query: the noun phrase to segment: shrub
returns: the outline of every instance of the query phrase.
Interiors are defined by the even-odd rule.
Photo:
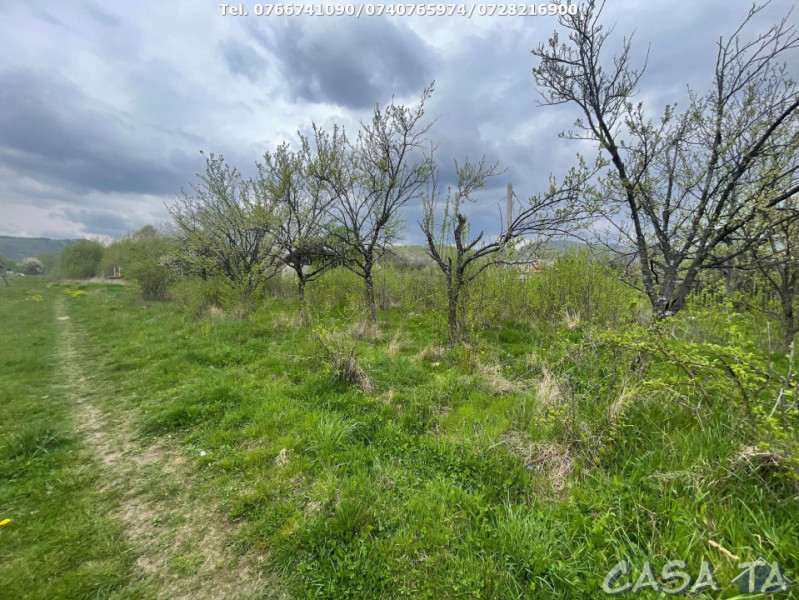
[[[19,262],[19,270],[23,273],[27,275],[39,275],[43,273],[44,269],[42,262],[38,259],[34,257],[28,257]]]
[[[174,273],[162,259],[167,253],[170,246],[169,240],[161,237],[148,240],[143,240],[133,245],[127,274],[138,286],[142,296],[145,300],[162,301],[167,299],[170,285],[173,279]]]
[[[57,270],[58,264],[59,266],[60,257],[58,253],[50,252],[52,253],[48,253],[42,254],[37,257],[40,260],[43,267],[43,274],[50,274]]]
[[[95,277],[104,253],[104,248],[100,243],[88,240],[82,240],[64,249],[61,256],[61,276],[69,278],[77,278],[82,279]]]
[[[199,317],[206,313],[210,308],[223,309],[231,308],[234,304],[234,297],[230,281],[221,276],[204,279],[196,278],[188,278],[178,281],[171,289],[171,297],[184,307],[191,316]]]
[[[573,323],[581,320],[596,323],[615,324],[629,317],[631,313],[631,305],[636,302],[636,293],[629,287],[612,276],[607,265],[592,257],[588,251],[560,255],[551,265],[531,275],[526,282],[529,304],[533,315],[542,320],[566,320]]]
[[[316,327],[313,334],[330,361],[336,380],[356,385],[365,393],[370,393],[374,390],[374,386],[370,378],[360,365],[357,358],[357,341],[339,332],[326,330],[322,327]]]

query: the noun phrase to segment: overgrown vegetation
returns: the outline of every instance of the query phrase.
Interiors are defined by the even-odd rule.
[[[726,597],[734,594],[738,565],[710,542],[748,561],[760,555],[781,563],[789,576],[797,572],[797,541],[796,357],[778,351],[761,316],[736,312],[731,303],[694,298],[679,317],[651,327],[647,301],[609,275],[587,254],[571,254],[524,278],[515,270],[489,270],[469,291],[466,319],[470,343],[447,348],[448,322],[413,290],[443,283],[434,264],[422,269],[382,268],[377,275],[378,328],[351,316],[365,313],[365,300],[352,273],[339,269],[308,285],[309,323],[297,318],[295,281],[272,279],[269,296],[246,319],[215,307],[198,315],[172,303],[142,303],[131,287],[90,287],[69,302],[71,319],[94,342],[85,350],[103,394],[138,411],[145,434],[177,438],[217,493],[214,502],[237,526],[234,541],[240,552],[266,556],[265,570],[281,574],[296,598],[602,598],[601,579],[618,560],[663,562],[680,557],[696,571],[702,559],[712,561]],[[6,447],[9,455],[38,455],[51,430],[11,437]]]
[[[796,334],[796,139],[799,99],[794,82],[782,80],[779,59],[799,42],[786,20],[748,43],[740,31],[720,44],[713,94],[691,97],[691,108],[680,116],[670,107],[657,127],[631,101],[642,72],[630,67],[630,41],[604,71],[598,56],[610,31],[599,24],[600,8],[592,1],[562,20],[571,37],[538,47],[536,77],[550,103],[574,103],[584,114],[576,136],[595,142],[600,155],[591,169],[580,159],[561,184],[512,208],[505,230],[490,240],[472,234],[462,208],[499,168],[466,161],[456,162],[457,187],[443,204],[423,108],[433,88],[424,91],[417,107],[377,107],[352,144],[337,126],[266,154],[257,179],[247,180],[221,158],[210,154],[196,184],[172,208],[172,230],[143,229],[107,247],[100,260],[93,245],[77,243],[62,256],[62,272],[87,264],[117,269],[137,285],[68,290],[70,321],[94,342],[82,350],[105,396],[137,413],[144,439],[179,442],[206,480],[206,496],[225,517],[237,552],[264,557],[263,571],[278,575],[296,598],[542,598],[602,598],[601,580],[616,563],[685,561],[695,575],[704,559],[712,563],[722,591],[697,597],[737,598],[738,563],[764,557],[799,577],[799,421]],[[53,415],[16,427],[2,442],[15,501],[59,467],[48,463],[35,472],[26,466],[69,446],[69,432],[52,424],[64,407],[45,405]],[[412,200],[422,201],[425,248],[392,247],[403,225],[399,209]],[[11,288],[1,301],[30,320],[34,305],[53,303],[53,293],[36,281]],[[580,234],[598,214],[622,236],[596,245],[553,243],[555,236]],[[6,373],[41,373],[43,365],[6,361]],[[44,411],[37,390],[13,410]],[[95,501],[88,484],[74,491],[76,502]],[[54,333],[45,324],[41,330],[47,352]],[[40,550],[17,537],[14,548]],[[29,352],[39,342],[14,338]],[[53,384],[30,378],[31,389]],[[57,527],[44,524],[45,539]],[[754,7],[744,25],[763,9]]]

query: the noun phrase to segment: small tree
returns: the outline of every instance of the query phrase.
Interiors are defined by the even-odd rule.
[[[67,247],[62,251],[61,260],[61,276],[69,278],[74,278],[83,279],[95,277],[104,253],[104,248],[100,243],[88,240],[82,240]]]
[[[276,271],[276,259],[273,251],[274,239],[272,225],[259,214],[253,191],[253,182],[243,178],[237,169],[226,164],[223,156],[203,155],[206,161],[206,173],[197,175],[199,181],[191,186],[192,194],[183,190],[177,202],[168,208],[173,220],[174,236],[178,242],[180,261],[189,272],[204,279],[219,275],[230,281],[238,291],[245,305],[249,306],[255,295]]]
[[[44,268],[42,262],[38,258],[32,257],[26,257],[20,261],[19,265],[20,271],[27,275],[39,275],[44,272]]]
[[[3,264],[8,271],[14,271],[17,266],[17,262],[1,253],[0,254],[0,263]]]
[[[498,175],[497,164],[486,165],[484,156],[477,165],[466,160],[462,165],[454,162],[458,179],[457,190],[447,194],[440,225],[436,223],[436,214],[441,204],[436,172],[432,178],[432,192],[423,199],[424,221],[419,223],[427,242],[427,252],[445,275],[447,291],[448,321],[448,335],[451,346],[460,339],[461,298],[463,290],[486,270],[496,265],[519,263],[512,255],[514,245],[528,235],[525,261],[529,263],[552,235],[571,233],[586,214],[573,203],[581,182],[587,177],[586,170],[572,169],[562,187],[556,188],[553,182],[549,191],[543,195],[531,197],[526,204],[508,216],[508,225],[502,233],[491,242],[484,241],[484,231],[472,237],[468,218],[462,211],[465,203],[475,201],[474,194],[486,185],[488,179]]]
[[[333,257],[327,238],[328,211],[332,198],[319,178],[310,176],[318,167],[307,138],[299,133],[300,147],[296,152],[291,151],[288,143],[283,143],[272,153],[267,152],[264,156],[264,162],[257,164],[259,175],[255,183],[256,194],[261,212],[268,224],[274,223],[274,247],[278,260],[293,271],[297,278],[301,317],[305,315],[305,292],[306,284],[316,279],[338,263]]]
[[[109,271],[118,267],[131,280],[136,283],[144,300],[166,300],[168,296],[168,288],[174,277],[174,271],[165,264],[164,257],[174,253],[174,241],[150,224],[137,231],[127,233],[123,238],[114,242],[107,248],[103,261],[104,268]]]
[[[372,121],[363,125],[355,144],[350,144],[344,133],[334,128],[332,135],[314,127],[317,143],[318,161],[312,175],[326,186],[335,200],[329,206],[328,212],[338,226],[329,230],[332,251],[345,267],[363,279],[371,324],[376,324],[376,309],[373,276],[374,266],[397,238],[401,227],[400,209],[413,199],[421,196],[430,177],[432,165],[431,158],[422,151],[428,143],[426,138],[430,125],[421,125],[425,103],[433,91],[432,85],[422,93],[419,105],[414,109],[392,103],[382,111],[378,105],[374,110]]]

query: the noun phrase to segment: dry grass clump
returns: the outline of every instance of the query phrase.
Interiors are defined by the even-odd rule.
[[[288,331],[297,331],[302,325],[302,318],[297,314],[279,313],[272,321],[273,332]]]
[[[387,351],[388,356],[395,359],[400,350],[402,345],[401,340],[401,331],[397,330],[391,340],[388,346]]]
[[[277,466],[285,466],[289,461],[289,454],[287,449],[283,448],[279,452],[274,461]]]
[[[373,393],[374,385],[372,380],[360,365],[357,358],[357,341],[339,332],[331,332],[318,327],[314,332],[315,337],[325,352],[331,364],[336,379],[355,385],[365,393]]]
[[[581,320],[579,310],[572,313],[567,308],[564,312],[564,316],[562,322],[565,327],[569,330],[573,330],[580,326]]]
[[[539,368],[543,362],[542,357],[538,354],[532,352],[525,355],[524,361],[525,366],[531,369]]]
[[[381,341],[384,339],[384,335],[377,324],[373,324],[368,320],[362,319],[352,324],[349,329],[349,335],[357,340],[358,339],[365,339],[371,341]]]
[[[221,308],[215,305],[209,305],[205,312],[208,317],[216,320],[225,318],[225,311]]]
[[[517,386],[503,375],[501,365],[495,362],[486,364],[482,363],[478,363],[478,369],[482,379],[484,388],[491,393],[498,395],[502,395],[511,393],[517,390]]]
[[[746,446],[729,458],[729,470],[731,474],[744,470],[764,480],[780,479],[790,483],[794,491],[799,495],[799,475],[796,471],[796,458],[792,458],[788,453],[773,449],[758,448],[754,446]]]
[[[562,492],[568,479],[574,472],[575,462],[573,454],[567,446],[551,442],[533,442],[529,434],[517,431],[509,431],[503,435],[500,441],[511,453],[521,458],[524,462],[527,470],[545,476],[550,483],[552,491],[558,494]]]
[[[423,362],[440,362],[446,353],[446,348],[439,345],[428,345],[417,354],[416,359]]]
[[[540,379],[534,383],[534,387],[539,410],[543,412],[547,409],[558,406],[562,403],[563,399],[567,397],[566,393],[561,384],[552,374],[548,369],[544,368]]]
[[[608,417],[611,423],[616,423],[623,417],[629,406],[635,401],[635,390],[624,388],[616,399],[612,402],[608,408]]]

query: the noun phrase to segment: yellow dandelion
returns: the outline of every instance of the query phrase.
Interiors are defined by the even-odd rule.
[[[7,518],[1,521],[0,522],[0,526],[3,526],[9,523],[10,523],[11,520]]]

